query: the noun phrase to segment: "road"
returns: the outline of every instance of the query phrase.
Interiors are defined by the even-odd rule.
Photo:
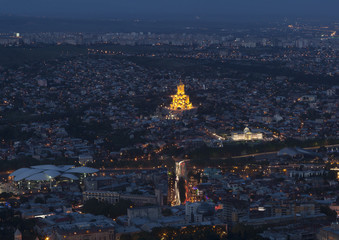
[[[270,152],[258,153],[244,155],[236,156],[231,157],[231,158],[236,159],[251,157],[258,157],[265,158],[269,158],[274,156],[275,157],[279,151],[274,151]],[[328,148],[331,147],[339,147],[339,144],[334,144],[336,145],[325,145],[324,147]],[[316,149],[317,149],[321,148],[318,146],[316,147],[308,147],[303,149],[311,150]],[[227,158],[215,158],[218,159],[229,159]]]

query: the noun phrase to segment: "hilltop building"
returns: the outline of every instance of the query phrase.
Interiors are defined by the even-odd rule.
[[[259,140],[263,140],[263,133],[257,132],[258,133],[251,132],[251,131],[247,126],[242,133],[233,132],[231,135],[231,139],[234,141],[248,141]]]
[[[189,96],[185,94],[185,86],[181,81],[177,87],[177,94],[171,96],[172,98],[172,102],[170,106],[170,109],[176,111],[178,111],[189,110],[193,108],[192,103],[190,103],[189,98]]]

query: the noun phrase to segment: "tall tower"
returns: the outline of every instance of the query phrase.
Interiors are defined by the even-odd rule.
[[[190,103],[189,98],[189,96],[185,94],[185,85],[180,81],[179,85],[177,87],[177,93],[176,95],[172,95],[172,102],[169,109],[177,111],[184,110],[189,110],[193,108],[192,103]]]

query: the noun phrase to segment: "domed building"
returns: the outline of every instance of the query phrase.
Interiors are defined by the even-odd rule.
[[[234,132],[231,133],[231,137],[230,138],[234,141],[248,141],[263,140],[263,133],[259,132],[256,133],[251,131],[250,128],[246,127],[245,128],[242,133]]]

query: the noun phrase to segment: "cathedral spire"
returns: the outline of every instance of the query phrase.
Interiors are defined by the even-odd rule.
[[[172,97],[172,104],[170,105],[170,109],[173,110],[189,110],[193,108],[192,103],[190,103],[189,98],[189,96],[185,94],[185,86],[180,79],[180,82],[178,86],[177,87],[177,93],[178,94],[170,96]]]

